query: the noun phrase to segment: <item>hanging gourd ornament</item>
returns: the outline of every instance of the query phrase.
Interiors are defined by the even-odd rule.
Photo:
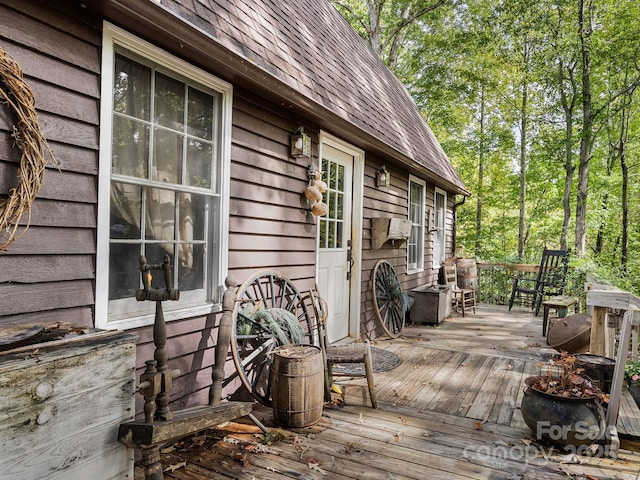
[[[328,205],[323,202],[320,201],[315,203],[312,207],[311,211],[314,216],[323,216],[327,214],[328,212]]]
[[[322,194],[316,186],[310,185],[306,187],[305,192],[305,196],[308,200],[313,201],[320,201],[322,198]]]
[[[317,179],[313,181],[311,185],[315,187],[319,190],[320,193],[324,193],[327,189],[327,185],[324,181]]]

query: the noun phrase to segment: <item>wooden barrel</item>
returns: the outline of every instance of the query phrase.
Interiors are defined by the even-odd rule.
[[[462,289],[477,289],[477,268],[475,259],[461,258],[456,259],[457,279],[458,287]]]
[[[320,348],[310,345],[289,345],[278,347],[274,352],[270,375],[272,403],[274,419],[280,425],[292,427],[303,427],[315,424],[321,419],[324,397],[324,367]]]

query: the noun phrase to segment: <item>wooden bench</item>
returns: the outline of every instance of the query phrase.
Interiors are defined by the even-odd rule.
[[[572,296],[556,296],[542,302],[543,310],[543,321],[542,332],[543,336],[546,336],[550,309],[555,309],[560,317],[565,317],[567,309],[573,305],[576,311],[578,307],[578,297]]]

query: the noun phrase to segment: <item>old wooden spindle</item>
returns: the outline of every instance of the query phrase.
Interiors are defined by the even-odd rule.
[[[164,480],[159,447],[170,440],[188,435],[239,417],[248,415],[262,430],[267,431],[251,413],[252,405],[247,402],[220,402],[222,383],[224,379],[224,366],[228,350],[233,320],[233,309],[235,298],[234,290],[229,285],[223,300],[223,314],[216,351],[212,386],[209,405],[192,407],[173,412],[169,409],[169,395],[173,379],[181,373],[177,370],[171,370],[168,366],[167,334],[162,305],[163,301],[179,299],[179,291],[172,288],[171,266],[168,255],[165,255],[163,263],[158,265],[149,265],[144,256],[140,256],[140,269],[143,288],[136,291],[136,300],[141,301],[156,301],[156,309],[153,333],[155,348],[154,359],[146,362],[145,372],[141,375],[138,390],[144,397],[144,421],[134,421],[121,424],[118,435],[119,441],[128,447],[142,449],[141,461],[145,471],[145,480]],[[165,288],[153,288],[151,270],[163,269]]]

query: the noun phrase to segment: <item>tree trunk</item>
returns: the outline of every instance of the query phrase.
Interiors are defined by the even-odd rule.
[[[520,188],[519,211],[518,249],[518,260],[522,261],[524,257],[525,244],[526,216],[526,207],[527,185],[526,181],[527,167],[526,145],[527,133],[527,99],[528,101],[527,79],[525,78],[522,85],[521,109],[520,164]]]
[[[626,276],[628,264],[629,222],[629,167],[627,163],[626,148],[629,136],[629,125],[631,117],[632,99],[635,87],[623,97],[623,107],[621,113],[621,122],[617,149],[621,170],[622,179],[621,192],[622,225],[621,228],[621,253],[620,262],[622,275]]]
[[[593,10],[593,0],[579,0],[579,33],[581,46],[582,68],[582,103],[583,115],[582,136],[580,146],[578,177],[578,190],[576,202],[575,249],[576,256],[580,258],[584,257],[586,246],[586,223],[589,169],[590,165],[593,131],[593,119],[590,75],[591,71],[590,45],[592,30],[591,25]]]
[[[381,5],[376,0],[367,0],[366,5],[367,3],[369,26],[368,30],[369,38],[369,44],[378,57],[382,59],[382,48],[381,15]]]
[[[621,266],[622,274],[626,276],[628,263],[628,245],[629,241],[628,237],[629,217],[628,192],[629,174],[629,168],[626,161],[626,149],[623,149],[620,160],[622,176],[621,198],[622,208],[622,228],[621,251]]]
[[[485,109],[484,86],[481,86],[481,92],[480,99],[481,103],[480,108],[480,133],[478,161],[478,172],[476,216],[475,247],[475,255],[477,259],[482,256],[482,236],[481,236],[482,220],[483,181],[484,157],[484,133]]]
[[[389,68],[393,69],[398,59],[402,44],[406,35],[406,28],[399,30],[397,34],[393,36],[389,50],[388,58],[386,63]],[[410,5],[406,5],[400,16],[401,20],[405,22],[409,19],[410,13]]]
[[[563,209],[564,215],[560,241],[560,246],[562,250],[568,248],[568,238],[571,219],[571,209],[570,198],[572,189],[573,175],[575,170],[575,166],[573,162],[573,118],[575,105],[577,97],[577,86],[575,82],[574,71],[574,65],[565,65],[563,61],[558,61],[558,82],[560,93],[560,97],[565,119],[565,160],[564,164],[565,178],[563,197]],[[565,71],[571,88],[570,97],[569,99],[564,87]]]

